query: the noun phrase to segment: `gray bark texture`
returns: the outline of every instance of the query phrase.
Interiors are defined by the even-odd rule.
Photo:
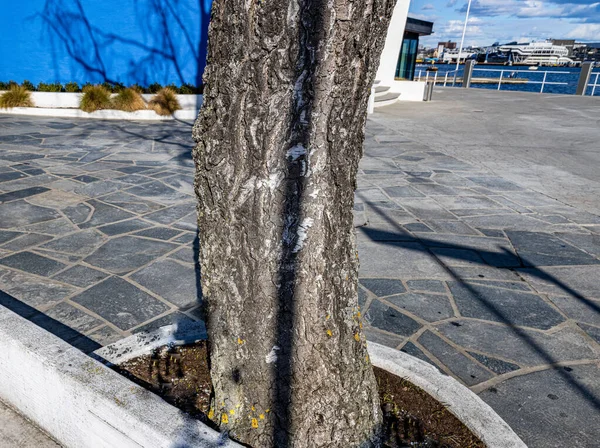
[[[234,439],[254,447],[338,447],[377,446],[381,416],[376,384],[366,350],[357,298],[358,262],[352,212],[357,169],[362,152],[367,102],[396,0],[214,0],[212,13],[203,107],[194,128],[197,196],[198,200],[202,286],[206,305],[214,399],[209,417]]]

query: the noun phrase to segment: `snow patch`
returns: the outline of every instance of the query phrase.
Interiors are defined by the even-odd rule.
[[[308,235],[308,231],[314,223],[314,218],[304,218],[298,227],[297,234],[297,241],[296,245],[293,250],[293,253],[297,253],[303,248],[305,240],[306,240]]]
[[[269,353],[269,354],[266,355],[265,360],[267,364],[274,363],[277,361],[277,351],[281,348],[277,346],[273,346],[273,347]]]

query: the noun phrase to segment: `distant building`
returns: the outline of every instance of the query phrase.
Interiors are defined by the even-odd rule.
[[[569,57],[573,57],[574,48],[576,43],[577,42],[573,39],[574,40],[566,39],[552,39],[548,40],[554,45],[557,46],[561,46],[566,47],[569,52],[567,56]]]
[[[554,44],[549,41],[547,42],[538,42],[526,44],[509,44],[498,47],[498,52],[508,55],[511,61],[518,64],[535,65],[568,65],[574,63],[573,59],[569,58],[569,50],[564,46]]]
[[[378,99],[386,98],[386,104],[390,104],[387,98],[396,95],[400,100],[415,101],[422,101],[425,83],[413,81],[419,45],[419,37],[433,33],[433,23],[408,17],[409,0],[398,0],[393,13],[376,77],[376,84],[381,96],[376,95],[375,104],[377,105]]]

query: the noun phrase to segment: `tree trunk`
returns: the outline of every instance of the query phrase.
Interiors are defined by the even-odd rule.
[[[357,167],[362,153],[367,103],[395,0],[214,0],[212,13],[203,107],[194,128],[197,194],[199,201],[200,251],[203,293],[206,303],[214,402],[209,417],[233,438],[254,447],[348,447],[377,445],[381,416],[375,381],[366,350],[357,300],[358,263],[352,212]]]

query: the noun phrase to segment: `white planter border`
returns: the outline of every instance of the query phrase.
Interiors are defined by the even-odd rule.
[[[241,447],[199,421],[190,418],[152,393],[142,388],[29,321],[0,306],[0,370],[3,376],[0,382],[0,399],[5,401],[46,431],[67,448],[172,448],[176,446],[197,447]],[[526,448],[525,444],[495,412],[476,395],[451,377],[443,375],[432,366],[404,353],[370,342],[369,353],[373,364],[410,381],[444,404],[490,448]],[[166,344],[177,345],[192,342],[205,336],[205,328],[200,324],[188,326],[171,325],[150,333],[132,336],[95,352],[97,356],[109,363],[120,363]]]
[[[79,109],[79,104],[82,93],[58,92],[31,92],[31,97],[35,107],[20,107],[4,109],[0,109],[0,114],[7,115],[18,115],[65,118],[80,118],[114,120],[156,121],[175,120],[195,120],[203,100],[203,95],[176,95],[182,109],[169,116],[160,116],[152,110],[143,110],[132,112],[128,112],[110,109],[97,111],[90,113],[85,112]],[[147,102],[155,95],[152,94],[142,94],[143,99]]]

